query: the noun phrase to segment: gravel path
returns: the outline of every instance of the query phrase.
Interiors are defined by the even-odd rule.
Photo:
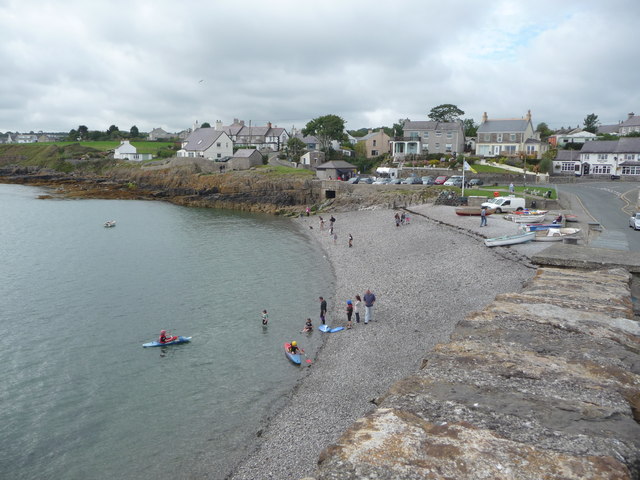
[[[534,242],[520,246],[485,248],[480,236],[492,237],[515,233],[516,225],[495,216],[488,217],[488,227],[479,228],[479,217],[457,217],[452,207],[423,205],[410,208],[411,224],[395,227],[394,210],[376,209],[334,214],[338,239],[335,245],[327,230],[320,232],[317,217],[295,219],[304,231],[321,244],[334,268],[336,279],[335,297],[328,299],[328,323],[334,326],[346,324],[346,301],[370,288],[377,297],[373,322],[368,325],[354,323],[353,329],[331,334],[322,334],[316,330],[312,335],[327,335],[325,344],[305,377],[297,386],[287,406],[273,418],[263,434],[256,450],[236,470],[231,479],[299,479],[314,474],[320,451],[333,442],[356,420],[375,407],[373,401],[384,393],[396,381],[417,371],[424,353],[438,343],[447,341],[456,324],[469,312],[481,309],[499,293],[517,291],[536,271],[527,263],[527,257],[549,245]],[[348,233],[354,235],[353,248],[347,246]]]

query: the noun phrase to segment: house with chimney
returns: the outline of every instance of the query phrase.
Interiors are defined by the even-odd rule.
[[[632,133],[636,132],[640,133],[640,117],[632,112],[628,114],[628,119],[619,124],[618,130],[619,134],[623,136]]]
[[[285,129],[272,125],[269,121],[266,126],[252,125],[250,121],[248,125],[243,120],[234,119],[234,123],[225,127],[219,119],[215,124],[215,130],[225,132],[234,143],[235,146],[248,147],[253,147],[259,150],[264,150],[279,151],[283,149],[290,137],[288,133]]]
[[[233,141],[224,131],[216,130],[212,128],[195,128],[182,143],[181,149],[177,153],[177,157],[198,158],[205,158],[214,161],[233,156]]]
[[[390,139],[390,150],[395,162],[401,161],[408,155],[433,154],[446,154],[463,153],[465,146],[465,139],[463,126],[461,121],[450,122],[428,121],[412,121],[408,119],[404,120],[403,136]]]
[[[553,175],[570,175],[595,177],[626,176],[640,177],[640,137],[622,137],[616,140],[598,140],[587,142],[580,151],[566,150],[558,151],[558,155],[553,162]]]
[[[499,119],[489,119],[487,113],[483,112],[482,121],[477,130],[476,148],[475,152],[477,156],[492,157],[517,157],[526,156],[539,159],[548,149],[548,143],[541,141],[539,135],[534,130],[530,109],[523,118]]]
[[[114,159],[124,159],[134,161],[140,161],[151,160],[154,156],[150,153],[146,153],[142,154],[137,152],[137,148],[131,144],[129,140],[123,140],[119,146],[114,150]]]

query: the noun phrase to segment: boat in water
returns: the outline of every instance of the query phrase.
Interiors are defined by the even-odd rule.
[[[488,238],[484,240],[485,245],[489,247],[500,246],[506,246],[524,243],[534,240],[536,232],[526,232],[518,234],[512,235],[507,235],[499,237],[492,238]]]
[[[104,223],[104,227],[107,228],[115,227],[116,225],[116,221],[114,220],[109,220]]]

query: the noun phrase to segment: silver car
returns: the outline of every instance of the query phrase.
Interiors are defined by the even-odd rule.
[[[634,230],[640,230],[640,213],[635,213],[634,215],[629,218],[629,226],[630,228],[634,228]]]

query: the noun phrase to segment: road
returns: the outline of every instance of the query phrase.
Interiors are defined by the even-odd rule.
[[[603,232],[593,244],[595,246],[625,250],[636,252],[640,251],[640,231],[635,231],[629,227],[629,218],[638,208],[640,185],[636,183],[610,181],[605,182],[561,185],[557,185],[558,191],[572,194],[576,196],[585,209],[593,218],[587,221],[600,223],[603,228]]]

